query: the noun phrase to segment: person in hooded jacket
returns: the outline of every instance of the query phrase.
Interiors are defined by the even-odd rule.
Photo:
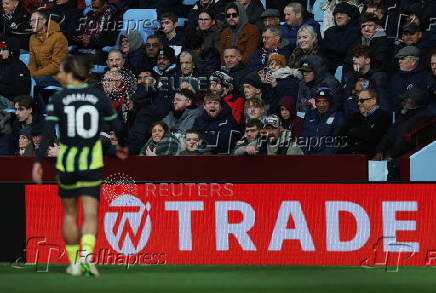
[[[223,23],[217,21],[214,14],[209,10],[202,10],[198,16],[198,24],[195,31],[200,34],[203,38],[203,48],[208,48],[212,47],[218,50],[219,48],[220,38],[221,32],[223,28]]]
[[[335,26],[331,27],[325,31],[324,38],[320,44],[321,53],[325,58],[327,62],[327,66],[328,70],[331,74],[335,73],[337,67],[343,65],[347,55],[352,48],[353,44],[357,42],[360,36],[359,17],[360,16],[358,8],[355,6],[342,1],[336,5],[334,12],[335,22]]]
[[[221,33],[220,45],[219,49],[221,56],[221,61],[224,65],[223,53],[225,48],[229,46],[236,46],[239,50],[241,54],[243,63],[247,63],[256,50],[258,45],[260,34],[256,26],[249,23],[245,10],[242,4],[238,3],[230,3],[225,8],[228,27]]]
[[[123,32],[120,34],[119,45],[121,50],[125,57],[126,61],[129,65],[128,67],[134,70],[137,75],[142,66],[142,61],[146,55],[146,50],[144,46],[144,41],[142,37],[141,33],[135,30],[130,30],[127,32]]]
[[[292,138],[296,140],[300,137],[303,131],[304,127],[304,119],[297,116],[296,107],[296,103],[295,99],[291,96],[284,96],[278,101],[276,109],[276,115],[280,117],[282,126],[286,129],[290,130],[292,134]]]
[[[327,67],[323,58],[316,55],[312,55],[305,59],[305,61],[300,69],[303,75],[303,80],[301,80],[299,86],[299,90],[297,100],[297,112],[307,112],[314,108],[316,92],[321,85],[325,87],[329,88],[333,95],[337,96],[336,95],[339,91],[339,82],[327,71]],[[335,98],[334,104],[339,103],[340,105],[342,101],[338,101],[337,102]]]
[[[13,104],[12,102],[15,97],[21,95],[25,95],[30,92],[31,82],[30,73],[27,67],[22,61],[18,59],[18,52],[11,51],[8,46],[5,42],[0,42],[0,53],[1,57],[0,62],[0,95],[8,99],[12,105],[13,109]]]
[[[231,154],[236,142],[242,137],[242,130],[236,123],[232,115],[230,107],[223,101],[221,97],[215,94],[209,94],[204,99],[205,102],[204,107],[205,111],[195,120],[193,128],[201,131],[201,138],[207,142],[209,150],[214,154]]]
[[[147,88],[140,84],[135,93],[131,99],[132,109],[129,110],[127,123],[129,126],[127,144],[129,148],[129,155],[138,155],[142,147],[148,140],[150,136],[149,130],[152,124],[162,119],[156,106],[152,105],[152,99],[153,91],[149,91]]]

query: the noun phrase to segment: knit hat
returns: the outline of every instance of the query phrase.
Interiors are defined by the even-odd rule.
[[[279,62],[282,67],[285,67],[286,65],[286,60],[285,56],[284,56],[280,54],[271,54],[268,61],[268,66],[273,60],[274,62],[274,60]]]
[[[24,127],[26,128],[21,128],[18,133],[19,135],[23,135],[26,136],[27,139],[31,140],[31,128],[29,127]]]
[[[272,114],[266,117],[262,120],[264,128],[269,125],[274,127],[275,128],[279,128],[280,124],[280,118],[276,115]]]
[[[226,88],[230,89],[229,90],[229,91],[233,90],[233,83],[232,85],[233,80],[234,79],[224,72],[220,71],[216,71],[210,76],[209,80],[220,84]]]
[[[258,89],[261,89],[262,87],[261,79],[260,78],[257,72],[251,72],[249,73],[248,73],[243,81],[243,84],[249,84]]]
[[[326,99],[329,101],[331,101],[333,97],[333,95],[330,88],[322,86],[320,86],[317,90],[315,94],[315,99]]]
[[[354,10],[353,5],[350,4],[346,2],[341,2],[337,4],[333,13],[334,16],[337,13],[343,13],[348,15],[351,17],[352,17],[354,13],[353,10]]]

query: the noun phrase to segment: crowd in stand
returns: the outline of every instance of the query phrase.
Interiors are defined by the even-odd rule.
[[[322,3],[323,22],[317,22],[306,8],[307,1],[266,1],[266,10],[259,0],[199,0],[191,6],[176,0],[92,0],[92,7],[86,9],[83,0],[3,0],[0,22],[0,109],[0,155],[33,155],[38,147],[46,104],[55,87],[61,87],[57,77],[60,63],[70,54],[88,55],[98,65],[106,66],[105,72],[93,72],[87,83],[105,92],[128,130],[128,146],[131,155],[159,156],[164,155],[224,155],[367,154],[369,159],[394,161],[414,147],[404,139],[407,133],[436,116],[436,26],[430,24],[436,12],[436,2],[412,0],[333,0]],[[127,9],[155,8],[158,13],[159,27],[145,38],[138,30],[122,31],[123,14]],[[110,129],[106,128],[101,135],[107,152],[111,153],[118,140]],[[28,51],[30,59],[27,67],[18,57]],[[54,141],[47,155],[56,156],[57,145]],[[188,18],[182,27],[179,18]]]

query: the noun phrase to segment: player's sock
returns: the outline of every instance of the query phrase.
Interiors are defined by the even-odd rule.
[[[79,261],[79,254],[78,256],[79,248],[79,244],[75,244],[71,245],[66,244],[66,247],[67,255],[71,263],[73,264]]]
[[[94,234],[84,234],[81,239],[82,251],[81,256],[86,258],[88,255],[93,253],[94,252],[95,242],[96,241],[95,236]]]

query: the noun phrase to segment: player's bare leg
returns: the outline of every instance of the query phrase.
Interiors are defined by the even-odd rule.
[[[99,276],[98,270],[95,265],[92,261],[91,257],[94,251],[95,243],[95,236],[98,230],[98,216],[99,202],[96,198],[86,195],[82,195],[81,197],[84,221],[82,227],[82,233],[81,244],[82,246],[81,255],[85,261],[85,266],[81,267],[87,271],[89,268],[89,273],[94,276]]]
[[[81,275],[82,273],[79,262],[79,247],[80,233],[79,229],[77,225],[77,198],[62,198],[61,201],[63,206],[64,214],[64,219],[62,228],[64,241],[65,241],[67,254],[71,264],[67,267],[67,273],[73,275]]]

